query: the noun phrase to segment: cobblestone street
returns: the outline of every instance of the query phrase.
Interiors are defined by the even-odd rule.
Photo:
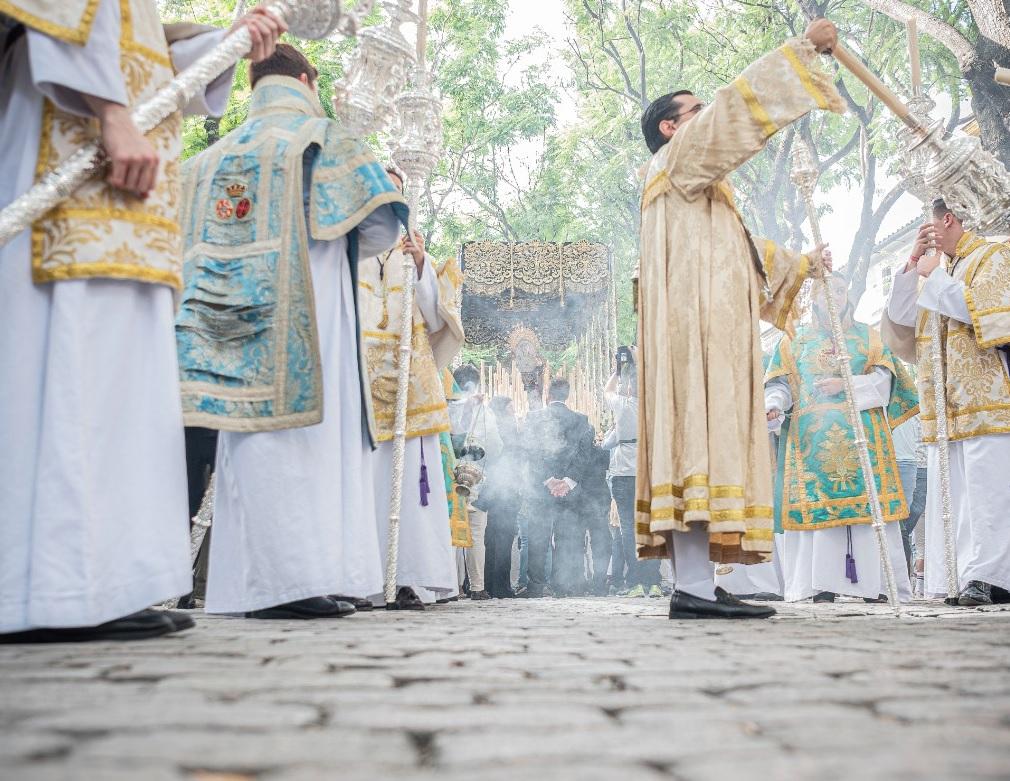
[[[379,611],[332,622],[267,622],[197,616],[197,629],[167,639],[128,644],[1,647],[0,652],[0,778],[11,781],[72,780],[307,781],[311,779],[578,779],[582,781],[726,781],[730,779],[1010,779],[1010,611],[915,605],[898,621],[882,606],[851,602],[781,607],[779,618],[761,622],[667,621],[665,600],[588,599],[458,603],[416,614]]]

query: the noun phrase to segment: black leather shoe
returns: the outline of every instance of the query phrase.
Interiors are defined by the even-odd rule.
[[[354,606],[357,612],[367,612],[373,610],[374,606],[369,599],[342,595],[330,595],[329,598],[337,601],[349,603]]]
[[[162,636],[177,631],[176,624],[162,611],[148,609],[97,626],[64,628],[44,628],[12,633],[0,634],[0,644],[81,642],[100,641],[126,641],[144,639]]]
[[[974,606],[993,605],[993,600],[991,594],[991,586],[981,581],[971,581],[960,593],[958,597],[958,606]]]
[[[813,603],[834,603],[836,595],[832,592],[824,591],[814,595],[812,599]]]
[[[168,610],[164,610],[159,613],[168,618],[172,623],[176,632],[182,631],[195,627],[195,622],[189,615],[176,611]]]
[[[669,619],[729,618],[767,618],[776,614],[775,609],[767,606],[758,606],[745,603],[718,586],[715,591],[716,600],[707,600],[675,590],[671,598],[669,614]]]
[[[196,601],[193,592],[180,597],[175,607],[179,610],[192,610],[196,608]]]
[[[422,611],[426,609],[424,603],[412,588],[408,587],[400,587],[397,592],[395,599],[392,603],[387,602],[385,606],[386,610],[397,610]]]
[[[321,596],[291,602],[268,608],[247,612],[245,617],[254,619],[308,620],[322,618],[339,618],[351,615],[356,612],[354,606],[348,603]]]
[[[739,599],[743,600],[762,601],[784,601],[783,597],[777,594],[769,592],[756,592],[758,593],[744,594],[740,594],[734,595]]]
[[[1010,591],[993,585],[990,588],[990,594],[994,605],[995,604],[1005,604],[1010,603]]]
[[[485,590],[476,592],[472,592],[470,596],[471,600],[479,601],[490,600],[491,598],[490,594]]]
[[[881,594],[876,598],[870,598],[868,597],[862,599],[866,603],[874,604],[887,603],[888,599],[886,595]]]

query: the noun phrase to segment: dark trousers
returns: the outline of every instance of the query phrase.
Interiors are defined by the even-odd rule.
[[[518,531],[517,518],[519,508],[517,504],[508,502],[496,502],[489,505],[487,526],[485,534],[485,588],[493,598],[508,598],[514,596],[511,586],[512,549]]]
[[[551,546],[556,521],[563,521],[560,516],[567,513],[559,506],[566,500],[552,499],[548,501],[536,501],[529,507],[528,518],[528,591],[531,596],[541,596],[547,584],[547,568],[548,552]],[[553,563],[555,571],[558,563],[556,556]]]
[[[927,488],[927,470],[923,468],[918,468],[916,464],[911,462],[899,461],[898,466],[903,489],[909,509],[909,516],[900,522],[904,550],[909,571],[912,572],[913,556],[911,539],[916,526],[922,517],[925,509]],[[924,557],[924,552],[916,552],[916,556]]]
[[[215,465],[217,438],[218,434],[216,430],[189,426],[185,431],[189,508],[191,518],[197,514]],[[208,528],[194,566],[194,596],[203,598],[206,591],[207,567],[211,530]]]
[[[612,538],[612,549],[610,570],[611,574],[611,584],[616,589],[620,590],[626,587],[625,575],[626,565],[623,543],[622,528],[610,526]]]
[[[626,569],[625,580],[629,588],[641,584],[647,588],[660,584],[660,560],[638,561],[636,554],[635,531],[635,521],[634,516],[636,480],[634,476],[616,476],[611,479],[612,495],[617,507],[621,523],[621,537],[623,544],[623,556]],[[615,571],[614,582],[619,583],[620,579]]]
[[[605,593],[607,572],[612,550],[612,543],[603,503],[587,497],[575,511],[570,511],[556,517],[554,527],[555,549],[555,560],[553,574],[554,588],[557,593],[580,596],[584,594],[588,585],[585,566],[587,534],[592,555],[592,592],[599,594]]]

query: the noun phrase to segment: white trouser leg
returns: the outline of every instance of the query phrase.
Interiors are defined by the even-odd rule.
[[[672,550],[671,559],[673,565],[675,586],[676,590],[704,599],[711,600],[715,599],[714,568],[709,557],[709,537],[707,529],[693,523],[690,532],[671,532],[668,548]]]
[[[466,567],[469,577],[471,593],[485,590],[484,576],[485,568],[485,534],[487,523],[487,513],[476,509],[469,509],[469,517],[473,541],[472,547],[465,550]]]

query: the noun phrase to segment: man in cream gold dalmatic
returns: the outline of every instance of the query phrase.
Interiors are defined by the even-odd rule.
[[[964,228],[960,219],[941,198],[933,202],[932,221],[922,226],[907,264],[896,275],[881,328],[885,343],[907,362],[917,360],[923,441],[927,447],[927,472],[925,594],[955,598],[962,607],[992,604],[995,593],[1010,591],[1010,526],[1007,515],[1010,499],[1010,373],[1006,346],[1010,345],[1010,245],[989,241]],[[940,316],[949,439],[950,487],[960,593],[948,595],[936,425],[936,408],[929,320],[932,312]]]
[[[814,60],[836,44],[836,29],[823,18],[811,23],[803,37],[792,39],[753,63],[735,81],[717,91],[709,107],[686,90],[655,99],[642,116],[643,135],[652,154],[643,194],[639,291],[640,401],[636,529],[639,558],[671,556],[677,585],[671,601],[670,617],[768,617],[774,609],[746,605],[715,585],[712,562],[749,564],[771,558],[773,522],[770,454],[764,405],[759,319],[784,328],[803,280],[831,257],[820,249],[798,256],[768,241],[752,239],[736,209],[726,176],[760,151],[774,133],[815,109],[843,112],[842,100]]]

